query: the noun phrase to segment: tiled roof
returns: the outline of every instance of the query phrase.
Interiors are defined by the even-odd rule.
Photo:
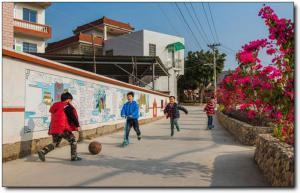
[[[113,20],[106,17],[102,17],[102,18],[86,24],[79,26],[72,32],[77,33],[83,30],[89,29],[90,28],[94,26],[96,26],[100,24],[107,24],[121,28],[123,28],[129,30],[134,30],[134,29],[130,24],[121,22],[119,21]]]
[[[61,47],[62,47],[71,43],[82,41],[90,43],[93,43],[92,39],[92,35],[85,34],[81,33],[79,33],[75,35],[56,42],[51,43],[50,42],[46,48],[46,52],[47,51]],[[95,37],[94,40],[95,45],[103,45],[103,38],[101,37]]]

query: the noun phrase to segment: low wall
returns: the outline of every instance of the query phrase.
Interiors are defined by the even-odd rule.
[[[220,124],[230,132],[234,137],[238,139],[238,141],[245,145],[255,145],[255,144],[258,134],[267,133],[272,133],[273,129],[270,127],[263,127],[253,126],[241,121],[235,119],[228,116],[221,112],[217,111],[216,115]]]
[[[14,50],[3,49],[2,61],[3,85],[2,118],[3,118],[2,133],[3,159],[8,160],[15,159],[36,152],[37,149],[51,141],[48,132],[51,116],[49,110],[52,104],[59,101],[62,93],[68,91],[73,95],[73,99],[72,103],[77,110],[81,129],[80,138],[83,139],[117,131],[123,127],[124,121],[120,114],[121,108],[127,100],[126,94],[130,91],[134,92],[134,99],[139,105],[140,124],[155,120],[159,117],[164,116],[163,110],[168,101],[168,95],[155,91],[133,85],[59,63],[29,54],[14,51]]]
[[[24,157],[35,153],[46,145],[52,142],[52,137],[50,136],[48,137],[40,138],[27,141],[23,141],[10,144],[3,144],[2,146],[3,154],[2,158],[3,162],[9,161]],[[100,127],[92,129],[87,130],[83,130],[79,132],[74,132],[75,136],[79,143],[85,139],[91,139],[104,135],[109,134],[120,131],[124,129],[124,123],[118,123],[120,124],[111,125],[107,125]],[[147,119],[139,120],[139,124],[141,125],[149,123],[164,118],[164,116],[152,118]],[[66,140],[62,140],[60,147],[67,145],[69,144]]]
[[[295,165],[294,164],[295,157],[294,156],[294,148],[286,143],[281,142],[276,138],[269,134],[260,134],[256,142],[256,148],[254,158],[261,171],[262,171],[267,180],[271,183],[272,186],[279,187],[295,187],[294,177],[295,179],[294,169]]]

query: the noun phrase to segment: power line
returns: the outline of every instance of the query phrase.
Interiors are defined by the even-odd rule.
[[[198,23],[200,27],[203,32],[203,33],[206,38],[207,42],[209,42],[209,40],[207,39],[209,39],[206,33],[205,32],[205,31],[202,25],[201,24],[201,23],[198,17],[197,16],[195,9],[192,3],[190,3],[191,6],[194,14]]]
[[[177,3],[175,3],[175,4],[181,15],[185,22],[192,34],[194,38],[198,44],[201,49],[202,49],[202,48],[199,42],[193,32],[186,20],[179,7]]]
[[[201,29],[200,31],[194,19],[190,13],[190,12],[185,2],[184,4],[185,6],[188,11],[189,15],[192,19],[193,22],[201,37],[204,43],[206,43],[205,39],[202,34],[201,31]]]
[[[161,7],[159,3],[155,4],[157,5],[163,14],[167,19],[168,20],[168,24],[170,24],[170,25],[175,32],[179,35],[180,35],[180,34],[173,25],[171,21],[167,15],[164,11],[162,7]]]
[[[168,16],[168,15],[160,5],[161,4],[157,4],[157,5],[163,14],[167,19],[168,22],[172,28],[172,30],[173,28],[175,32],[179,35],[184,36],[182,35],[177,31],[176,27],[172,24],[171,20]],[[195,44],[194,47],[195,49],[197,46],[195,48]],[[176,15],[178,16],[177,13]],[[191,43],[190,45],[192,45]]]
[[[210,4],[208,3],[209,12],[210,14],[213,25],[213,26],[215,33],[216,36],[219,43],[219,40],[216,29],[215,24],[211,11]]]
[[[207,14],[205,10],[204,4],[201,2],[202,7],[205,15],[206,20],[209,26],[209,28],[210,30],[214,41],[216,42],[215,38],[213,34],[213,30],[212,29],[209,21],[208,18]]]

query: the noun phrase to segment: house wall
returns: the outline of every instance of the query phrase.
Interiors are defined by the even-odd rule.
[[[2,2],[2,41],[3,47],[6,48],[12,49],[14,44],[14,40],[13,23],[13,17],[14,7],[14,3],[8,2]]]
[[[33,4],[27,3],[23,3],[19,2],[14,4],[14,18],[18,19],[23,20],[23,8],[25,8],[37,11],[37,23],[45,25],[45,9],[42,8],[38,6],[34,6]]]
[[[30,36],[28,36],[21,34],[15,34],[14,37],[14,42],[15,46],[19,46],[18,45],[22,47],[23,49],[23,42],[34,43],[32,44],[37,44],[37,52],[40,53],[44,53],[45,51],[45,47],[46,45],[44,40],[38,38],[34,38]]]

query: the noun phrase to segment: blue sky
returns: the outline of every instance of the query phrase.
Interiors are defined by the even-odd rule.
[[[159,3],[153,2],[151,3],[53,3],[46,11],[46,23],[52,27],[53,31],[52,38],[47,42],[53,42],[68,37],[72,35],[72,30],[78,26],[100,18],[104,16],[130,24],[135,27],[136,30],[145,29],[156,31],[173,35],[177,35],[185,38],[186,51],[193,51],[202,49],[207,50],[207,44],[214,42],[213,37],[217,41],[209,11],[210,7],[219,42],[224,46],[219,49],[227,54],[227,58],[224,69],[234,69],[237,65],[235,59],[234,50],[238,50],[241,46],[250,41],[260,38],[267,38],[268,31],[258,13],[263,3],[215,3],[203,4],[209,21],[208,23],[201,3],[185,3],[177,3],[181,11],[194,34],[193,36],[176,6],[175,3]],[[293,3],[265,3],[271,6],[280,17],[288,18],[293,20],[294,14]],[[207,39],[203,33],[204,41],[199,33],[200,28],[193,11],[193,7],[200,23],[204,29]],[[268,62],[269,58],[263,55],[263,60]],[[209,24],[210,24],[212,31],[210,29]]]

